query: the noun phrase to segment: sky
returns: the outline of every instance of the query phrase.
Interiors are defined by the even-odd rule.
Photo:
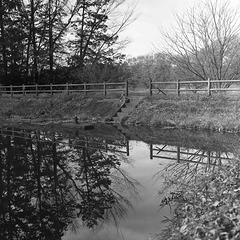
[[[139,16],[131,25],[127,27],[122,36],[128,36],[132,42],[123,51],[127,56],[132,57],[154,53],[158,50],[161,50],[162,42],[161,31],[169,29],[174,23],[175,19],[174,15],[175,13],[182,14],[189,8],[197,4],[200,0],[137,0],[136,12]],[[230,0],[231,4],[239,4],[240,0]],[[130,3],[134,0],[127,0],[127,3]]]

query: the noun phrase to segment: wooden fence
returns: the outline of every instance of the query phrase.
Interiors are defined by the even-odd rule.
[[[110,83],[106,82],[100,83],[92,83],[72,84],[68,83],[64,84],[56,84],[42,85],[34,84],[36,85],[4,86],[0,86],[0,94],[7,94],[12,97],[20,94],[24,96],[28,94],[34,94],[37,96],[42,93],[47,93],[52,95],[55,93],[65,93],[67,94],[79,92],[84,94],[84,96],[91,92],[100,92],[106,97],[109,92],[122,92],[127,98],[129,94],[129,84],[127,80],[123,82],[115,82]],[[149,92],[151,96],[154,92],[166,94],[166,92],[173,92],[179,95],[184,92],[207,92],[208,95],[211,96],[212,92],[229,91],[240,91],[240,80],[213,80],[209,79],[205,81],[188,81],[178,80],[174,82],[155,82],[150,80],[149,85]],[[234,88],[230,87],[234,83],[239,83],[239,86]]]
[[[31,140],[34,142],[45,142],[65,146],[65,145],[80,148],[84,148],[90,150],[98,150],[106,152],[119,153],[129,155],[130,150],[129,145],[129,141],[126,137],[122,143],[118,141],[114,141],[111,139],[107,139],[106,137],[102,138],[98,138],[87,136],[82,135],[72,138],[63,136],[55,132],[51,132],[39,131],[20,129],[8,128],[0,128],[0,136],[10,137],[27,140]]]
[[[158,92],[165,94],[165,92],[174,92],[179,96],[181,92],[195,92],[193,93],[200,92],[207,92],[208,96],[211,96],[212,92],[225,91],[240,91],[240,84],[238,88],[228,88],[234,83],[240,83],[240,80],[213,80],[209,79],[205,81],[186,81],[178,80],[175,82],[154,82],[150,80],[149,87],[149,91],[151,96],[154,92],[160,93]]]
[[[156,158],[160,159],[169,160],[174,160],[178,162],[192,163],[211,166],[209,165],[220,166],[223,164],[227,161],[231,161],[235,160],[235,159],[232,153],[226,153],[218,151],[211,151],[195,149],[188,149],[181,147],[177,146],[161,145],[156,145],[150,144],[150,159]]]
[[[87,93],[94,92],[99,92],[103,93],[104,97],[107,97],[107,93],[110,92],[124,92],[125,96],[128,96],[128,81],[124,81],[126,82],[106,83],[107,82],[99,83],[92,83],[74,84],[70,84],[68,83],[64,84],[60,84],[38,85],[39,84],[32,85],[28,85],[12,86],[14,85],[6,86],[0,86],[0,93],[3,94],[8,94],[12,97],[17,94],[21,94],[24,96],[27,94],[34,94],[38,96],[39,94],[43,93],[47,93],[52,95],[55,93],[65,93],[69,94],[71,93],[82,92],[87,97]]]

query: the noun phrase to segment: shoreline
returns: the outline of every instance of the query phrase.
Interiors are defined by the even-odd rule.
[[[144,139],[149,144],[158,144],[179,146],[186,148],[194,149],[198,146],[204,152],[208,151],[225,152],[235,152],[238,156],[239,135],[235,134],[240,132],[240,97],[233,98],[225,95],[209,97],[203,96],[187,95],[179,97],[173,96],[155,96],[143,98],[121,121],[124,132],[118,131],[117,128],[112,131],[113,126],[105,125],[90,131],[78,130],[82,123],[108,123],[111,116],[115,114],[119,107],[119,100],[89,99],[84,99],[77,96],[67,96],[63,95],[49,98],[1,99],[0,104],[0,115],[2,118],[1,124],[8,128],[9,124],[30,128],[43,127],[47,130],[57,130],[66,131],[67,136],[79,134],[92,134],[97,133],[117,136],[123,133],[127,135],[132,139],[141,141]],[[181,183],[179,186],[180,192],[183,197],[189,201],[178,205],[178,210],[181,214],[177,219],[178,226],[172,225],[171,231],[167,231],[167,238],[174,236],[179,236],[179,240],[183,235],[181,229],[185,229],[186,235],[195,234],[200,227],[206,232],[209,230],[200,220],[205,219],[211,224],[217,222],[221,216],[218,211],[218,205],[224,206],[224,211],[222,211],[226,217],[226,223],[230,223],[228,216],[232,216],[232,207],[234,203],[235,209],[240,210],[236,192],[240,186],[235,177],[238,174],[239,166],[237,161],[231,168],[220,168],[220,171],[207,175],[207,177],[197,174],[198,180],[190,185],[183,183],[186,188],[181,188]],[[211,213],[214,218],[209,218],[209,214],[195,215],[194,208],[187,211],[193,199],[197,209],[202,209],[202,200],[206,193],[205,189],[209,189],[208,194],[212,194],[208,202],[204,202],[204,213]],[[181,203],[181,198],[176,198],[174,203]],[[220,233],[219,226],[213,226]],[[74,121],[75,117],[78,117],[78,124]],[[215,185],[217,184],[218,188],[215,195]],[[180,130],[187,129],[187,133]],[[228,191],[223,197],[222,193]],[[229,201],[229,195],[233,197]],[[188,223],[185,219],[191,219]],[[239,221],[236,226],[239,228]],[[188,164],[187,169],[191,169]],[[222,180],[227,178],[227,182]],[[170,132],[166,129],[172,129]],[[226,132],[224,135],[220,133]],[[227,183],[231,182],[231,186]]]
[[[135,108],[131,109],[121,120],[120,124],[128,126],[148,126],[157,127],[165,129],[182,129],[198,131],[204,130],[223,133],[225,132],[232,133],[240,133],[240,96],[235,95],[231,96],[220,94],[211,97],[207,97],[202,95],[184,95],[178,97],[174,95],[163,96],[159,95],[149,96],[142,99]],[[92,99],[94,98],[85,99],[78,95],[58,95],[60,96],[42,97],[33,97],[17,98],[1,97],[0,108],[1,120],[6,124],[34,124],[38,125],[59,124],[69,124],[73,125],[103,123],[115,123],[111,121],[112,116],[117,113],[121,102],[119,99]]]
[[[163,128],[182,129],[198,131],[207,130],[207,131],[225,133],[223,132],[234,133],[240,133],[240,96],[234,95],[235,96],[220,94],[209,97],[202,95],[183,95],[178,97],[174,95],[170,96],[165,96],[157,95],[144,98],[136,108],[123,120],[123,124],[129,125],[145,125]]]

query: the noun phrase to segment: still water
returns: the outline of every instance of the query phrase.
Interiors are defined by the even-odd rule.
[[[94,130],[85,131],[77,128],[52,128],[44,129],[3,127],[0,132],[0,239],[27,239],[100,240],[117,239],[138,240],[153,239],[155,235],[168,226],[166,219],[171,218],[170,206],[160,207],[164,199],[175,187],[168,183],[180,180],[190,182],[199,171],[215,171],[218,167],[233,161],[238,152],[239,136],[227,134],[194,133],[185,131],[142,128],[125,128],[109,125],[96,125]]]

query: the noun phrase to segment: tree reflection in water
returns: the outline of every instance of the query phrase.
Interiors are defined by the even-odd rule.
[[[175,153],[175,161],[171,162],[163,169],[156,174],[155,178],[164,178],[164,182],[159,190],[159,195],[162,199],[159,207],[169,206],[172,211],[172,217],[168,216],[164,222],[168,223],[168,227],[159,234],[155,235],[157,239],[180,239],[180,234],[177,238],[172,237],[173,229],[180,229],[182,225],[183,216],[189,217],[192,213],[188,215],[190,207],[198,209],[198,204],[201,205],[201,197],[208,192],[208,188],[216,178],[215,176],[230,176],[229,166],[234,165],[239,170],[239,164],[233,153],[216,151],[181,148],[177,147],[177,151],[175,152],[171,149],[171,153]],[[179,210],[181,206],[185,206],[186,204],[185,213],[181,208],[181,215]],[[200,196],[195,199],[190,198],[194,196]],[[160,151],[159,151],[157,155],[151,154],[157,158]],[[204,186],[203,181],[207,181]],[[193,201],[197,199],[198,202]],[[162,155],[161,158],[165,158]],[[221,195],[220,191],[218,195]]]
[[[192,149],[184,147],[170,146],[165,145],[163,146],[159,146],[151,147],[152,151],[151,155],[153,158],[166,159],[173,160],[166,165],[163,169],[155,174],[154,179],[160,179],[164,178],[164,183],[158,193],[166,195],[166,194],[171,192],[178,191],[181,186],[188,185],[189,182],[195,181],[195,177],[200,173],[212,172],[219,171],[219,167],[223,166],[234,160],[235,158],[233,154],[229,152],[225,152],[197,149]]]
[[[137,187],[138,183],[127,175],[121,168],[121,163],[124,160],[120,154],[106,152],[96,149],[91,149],[90,143],[84,142],[85,146],[78,140],[73,140],[70,145],[57,142],[55,134],[45,136],[38,131],[30,131],[23,134],[19,133],[12,136],[10,131],[6,131],[0,137],[0,239],[60,239],[69,226],[73,226],[76,219],[82,219],[82,223],[91,228],[104,222],[113,219],[117,224],[117,220],[125,215],[129,207],[131,207],[130,197],[137,197],[138,193]]]

